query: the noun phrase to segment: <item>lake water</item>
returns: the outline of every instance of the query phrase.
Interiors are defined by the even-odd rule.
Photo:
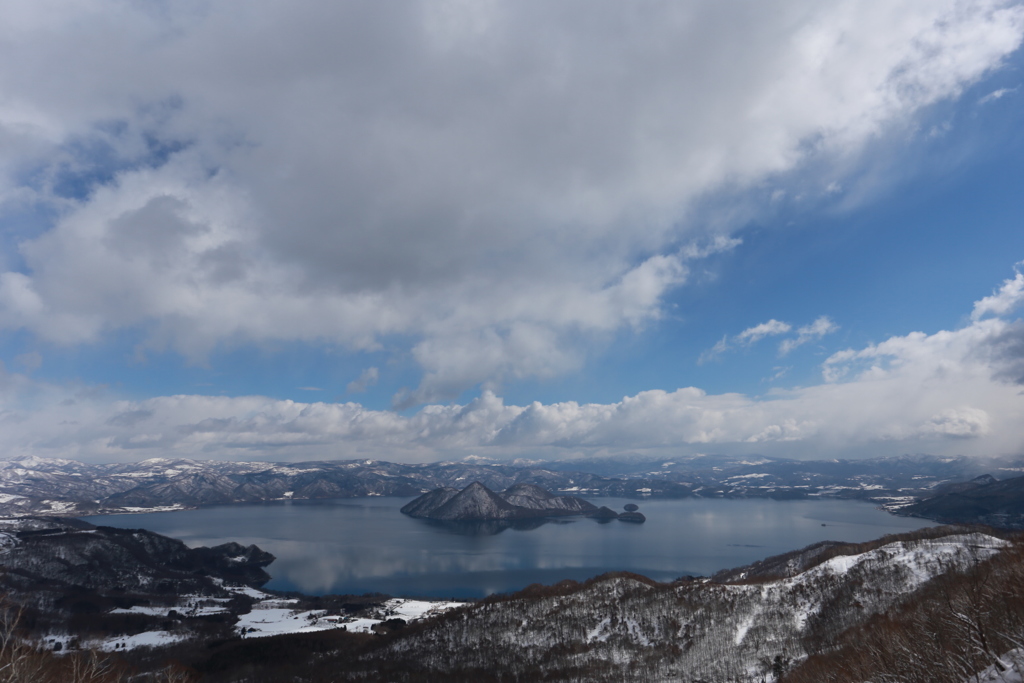
[[[185,541],[190,547],[217,545],[229,541],[258,545],[278,557],[267,569],[273,577],[267,588],[299,591],[310,594],[382,592],[398,596],[471,598],[520,589],[532,583],[553,583],[568,578],[581,580],[609,571],[630,570],[664,582],[685,575],[705,575],[825,540],[858,542],[932,525],[925,520],[892,516],[865,502],[833,500],[798,501],[697,499],[634,501],[606,498],[593,501],[620,511],[627,502],[638,502],[648,521],[643,525],[572,518],[544,523],[536,528],[510,528],[484,524],[443,525],[407,517],[398,511],[408,498],[369,498],[230,505],[175,512],[87,517],[92,523],[123,528],[144,528]]]

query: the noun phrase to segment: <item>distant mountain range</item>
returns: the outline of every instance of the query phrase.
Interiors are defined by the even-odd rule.
[[[384,496],[417,496],[440,487],[460,489],[475,481],[497,492],[519,484],[535,485],[562,495],[669,498],[701,497],[714,498],[771,497],[781,499],[833,497],[869,500],[895,510],[988,473],[1001,480],[1024,473],[1024,459],[1002,460],[917,455],[863,460],[799,460],[761,457],[693,456],[671,460],[632,458],[555,461],[495,461],[473,457],[461,461],[420,464],[403,464],[372,460],[348,460],[287,463],[202,461],[160,458],[121,464],[85,464],[78,461],[29,457],[0,461],[0,516],[47,515],[75,515],[191,508],[205,505],[276,500]]]

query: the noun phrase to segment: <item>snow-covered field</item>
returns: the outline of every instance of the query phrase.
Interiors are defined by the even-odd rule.
[[[369,633],[378,624],[389,619],[399,618],[409,622],[437,615],[465,604],[457,602],[439,602],[410,600],[398,598],[389,600],[380,608],[372,611],[371,617],[349,618],[328,614],[321,610],[297,611],[294,607],[298,600],[283,600],[270,598],[257,603],[249,613],[241,616],[236,627],[244,637],[262,637],[292,633],[306,633],[341,628],[351,632]]]
[[[253,638],[341,629],[358,633],[371,633],[375,626],[387,620],[397,618],[411,622],[434,616],[466,604],[461,602],[415,600],[399,598],[387,600],[382,606],[369,609],[365,615],[358,617],[331,615],[323,610],[306,610],[298,608],[299,599],[283,599],[253,588],[240,586],[224,586],[227,590],[256,599],[249,613],[241,615],[234,628],[241,637]],[[111,610],[110,614],[141,614],[158,617],[167,615],[172,609],[187,617],[211,615],[228,611],[223,604],[229,599],[187,595],[180,597],[175,604],[161,605],[139,605]],[[156,647],[168,645],[189,638],[188,631],[172,632],[160,630],[146,632],[132,636],[122,636],[83,642],[80,646],[105,651],[127,650],[141,647]],[[65,653],[70,637],[51,635],[45,639],[50,650],[56,642],[61,642]]]

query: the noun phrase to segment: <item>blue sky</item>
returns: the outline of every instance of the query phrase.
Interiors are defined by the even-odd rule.
[[[1015,2],[839,2],[827,8],[794,0],[727,12],[711,3],[649,3],[646,13],[603,2],[584,15],[580,3],[411,3],[401,9],[357,2],[287,7],[269,0],[238,6],[200,2],[156,12],[139,5],[98,1],[88,5],[13,3],[0,39],[0,142],[6,151],[0,166],[0,356],[7,369],[1,414],[16,425],[3,444],[8,453],[114,461],[160,456],[272,459],[363,456],[416,460],[469,455],[562,457],[628,453],[759,452],[806,457],[828,453],[859,456],[920,452],[1008,455],[1024,449],[1020,420],[1017,264],[1024,259],[1023,8]],[[281,49],[272,55],[255,48],[269,39]]]

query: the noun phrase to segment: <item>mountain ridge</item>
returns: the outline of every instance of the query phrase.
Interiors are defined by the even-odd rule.
[[[527,483],[563,495],[638,498],[731,498],[766,497],[783,499],[848,498],[870,501],[892,511],[989,472],[1002,476],[1024,472],[1024,459],[986,460],[915,455],[857,461],[837,460],[800,461],[781,458],[706,456],[671,460],[631,459],[554,461],[542,463],[521,460],[510,463],[474,458],[468,461],[409,464],[372,460],[345,460],[287,463],[208,461],[154,458],[134,463],[87,464],[71,460],[24,457],[0,462],[0,518],[33,515],[84,515],[182,509],[215,504],[262,502],[276,500],[381,496],[415,496],[440,488],[460,489],[474,480],[496,491]],[[600,473],[584,470],[591,466]]]

